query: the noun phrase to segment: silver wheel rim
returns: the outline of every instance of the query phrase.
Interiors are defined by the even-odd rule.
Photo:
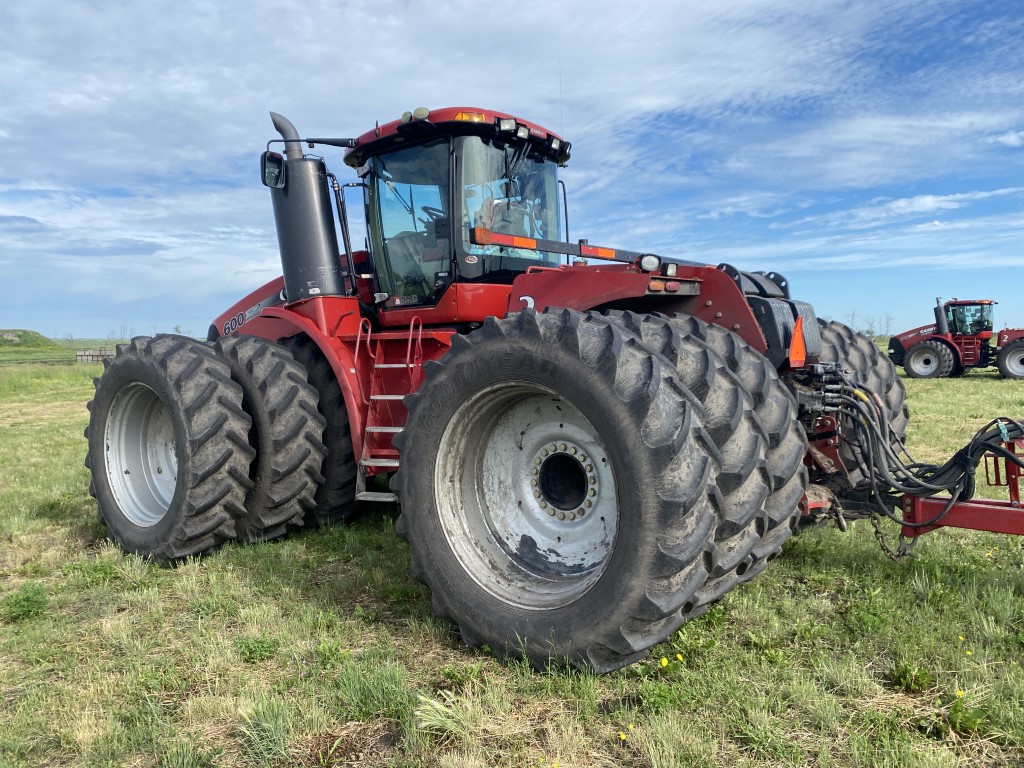
[[[937,371],[939,364],[938,356],[931,350],[919,350],[911,355],[910,364],[914,371],[923,375],[928,375]]]
[[[614,549],[618,520],[615,476],[607,452],[593,425],[576,407],[553,392],[530,383],[508,382],[478,392],[458,409],[447,426],[435,464],[435,488],[440,523],[449,545],[470,578],[491,595],[517,608],[543,610],[563,606],[579,598],[599,580]]]
[[[107,481],[121,511],[130,522],[139,527],[151,527],[163,519],[172,501],[177,483],[177,466],[176,445],[170,411],[154,390],[141,383],[134,383],[121,390],[114,399],[107,416],[105,433],[106,467]]]
[[[1005,367],[1009,373],[1018,378],[1024,378],[1024,347],[1008,352],[1005,361]]]

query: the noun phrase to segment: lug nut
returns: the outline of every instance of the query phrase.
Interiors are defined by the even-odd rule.
[[[547,509],[548,508],[548,504],[546,502],[542,501],[539,506],[543,509]]]
[[[589,484],[593,485],[594,484],[596,483],[596,477],[594,476],[589,476],[588,478]]]
[[[596,495],[596,493],[595,489],[592,488],[588,490],[588,495],[592,497]]]
[[[572,447],[570,450],[570,452],[572,455],[576,455],[577,453],[577,449],[576,447]]]
[[[548,451],[547,449],[543,449],[541,452],[541,456],[543,457],[547,457],[549,452]]]
[[[577,516],[582,518],[585,514],[586,513],[585,509],[582,507],[576,511]]]
[[[567,445],[565,443],[561,443],[559,447],[559,448],[561,451],[565,451],[567,449]]]
[[[533,479],[531,482],[533,486],[537,486],[538,485],[538,481],[537,479]]]
[[[555,513],[555,510],[549,508],[547,511],[548,515],[554,517]]]
[[[531,474],[536,475],[540,474],[539,473],[539,469],[535,466],[531,468]]]
[[[585,471],[588,472],[588,473],[593,471],[593,467],[591,464],[587,464],[585,468]]]
[[[564,521],[565,520],[565,516],[564,512],[558,512],[557,517],[560,521]]]
[[[576,514],[573,512],[569,512],[568,515],[569,520],[572,521],[576,519]]]
[[[540,498],[541,494],[541,492],[535,488],[534,493],[535,498]]]
[[[584,505],[587,509],[588,508],[592,507],[593,503],[589,500],[585,500]]]

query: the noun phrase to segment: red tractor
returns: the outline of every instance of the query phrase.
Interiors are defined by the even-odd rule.
[[[817,318],[811,306],[790,297],[788,280],[776,273],[755,273],[567,241],[557,168],[569,160],[569,142],[538,125],[493,109],[418,109],[355,138],[301,138],[289,120],[271,113],[285,152],[265,151],[260,168],[273,202],[284,275],[251,293],[214,321],[206,343],[172,334],[137,338],[120,348],[97,385],[87,432],[93,492],[109,533],[125,549],[167,564],[233,540],[262,541],[301,527],[347,519],[359,502],[400,501],[397,529],[411,546],[411,575],[429,585],[435,611],[457,623],[465,642],[545,665],[552,659],[603,672],[629,664],[733,588],[763,570],[802,519],[899,511],[886,479],[907,426],[904,386],[871,339]],[[343,186],[362,190],[367,238],[366,248],[353,250]],[[356,179],[343,185],[305,146],[341,147]],[[962,464],[929,473],[924,496],[941,487],[969,499]],[[978,436],[981,452],[1002,434]],[[1010,441],[1024,434],[1011,422]]]
[[[996,366],[1003,378],[1024,379],[1024,329],[1004,329],[998,332],[997,346],[993,346],[993,306],[996,302],[989,300],[953,300],[942,303],[941,298],[937,298],[934,310],[936,323],[910,330],[892,337],[889,342],[889,357],[897,365],[903,366],[909,377],[916,378],[938,378],[962,376],[972,369]]]

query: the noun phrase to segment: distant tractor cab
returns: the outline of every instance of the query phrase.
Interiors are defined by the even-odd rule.
[[[896,365],[902,365],[911,378],[937,378],[961,376],[973,369],[997,366],[1003,378],[1024,379],[1024,329],[1005,329],[999,332],[996,347],[991,344],[995,335],[993,328],[993,307],[997,302],[990,300],[963,300],[953,299],[944,303],[938,297],[934,308],[936,324],[916,328],[892,337],[889,343],[889,356]]]

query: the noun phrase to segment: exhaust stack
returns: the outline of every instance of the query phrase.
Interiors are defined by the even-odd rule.
[[[933,309],[935,315],[936,325],[936,330],[938,334],[947,335],[949,334],[949,328],[948,321],[943,308],[941,297],[936,297],[936,305]]]
[[[279,113],[270,112],[273,124],[285,141],[284,185],[271,191],[287,301],[293,302],[320,296],[338,296],[346,294],[330,199],[326,166],[322,158],[306,157],[302,150],[300,137],[293,124]]]

